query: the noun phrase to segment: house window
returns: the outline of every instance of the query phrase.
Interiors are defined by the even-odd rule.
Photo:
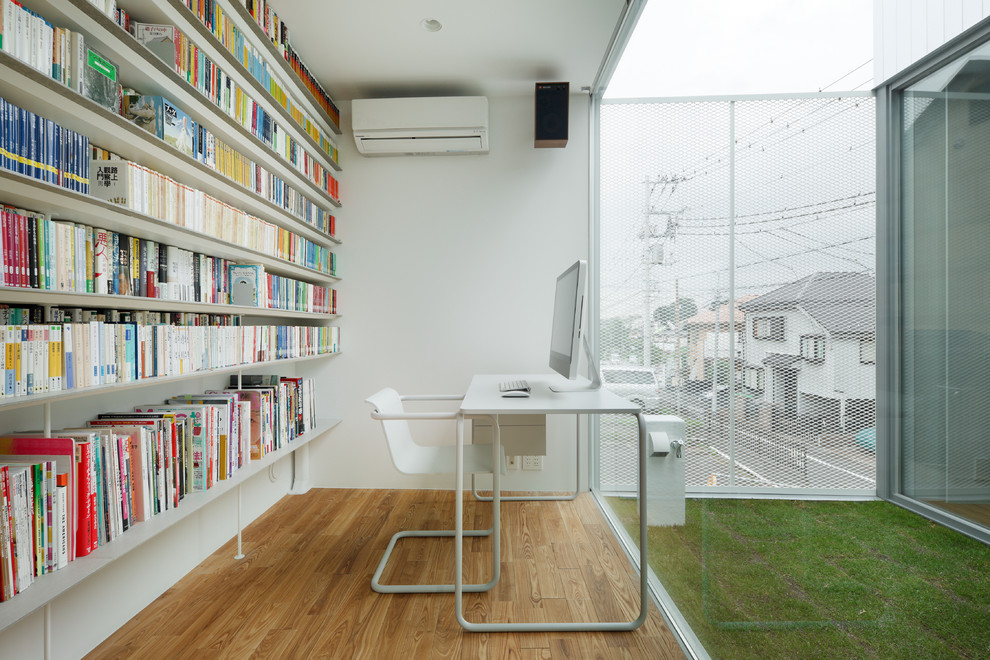
[[[749,389],[761,391],[765,389],[765,370],[761,367],[754,367],[746,366],[743,371],[744,378],[743,383]]]
[[[818,336],[801,336],[801,357],[810,362],[822,362],[825,357],[825,341],[824,337]]]
[[[775,341],[784,341],[784,317],[759,317],[754,319],[753,330],[753,334],[754,338]]]
[[[876,342],[874,338],[869,340],[860,340],[860,363],[865,364],[875,364],[876,358]]]

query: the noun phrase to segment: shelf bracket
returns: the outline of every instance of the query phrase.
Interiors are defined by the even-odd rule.
[[[51,602],[47,602],[44,607],[44,656],[45,660],[49,660],[52,658],[51,639]]]
[[[304,494],[311,488],[310,477],[309,445],[303,445],[292,451],[292,462],[293,466],[292,477],[292,484],[288,494]]]

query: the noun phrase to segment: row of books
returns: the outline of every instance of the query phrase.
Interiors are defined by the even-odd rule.
[[[275,46],[281,52],[293,70],[334,123],[339,129],[340,121],[340,115],[339,110],[323,87],[310,72],[296,52],[291,47],[288,27],[275,12],[273,7],[268,0],[242,0],[248,12]],[[187,0],[187,5],[196,2],[201,3],[216,4],[211,0]]]
[[[337,314],[337,291],[329,287],[315,285],[267,273],[262,265],[232,265],[229,270],[231,304],[294,311]]]
[[[207,128],[193,120],[182,110],[165,97],[135,94],[128,90],[122,97],[122,116],[182,152],[251,190],[273,201],[273,195],[265,191],[285,188],[312,204],[308,197],[292,188],[281,178],[219,139]],[[316,161],[291,137],[272,125],[273,144],[280,155],[295,166],[298,171],[328,194],[339,196],[339,185],[334,177]],[[263,179],[270,182],[266,189],[258,189],[255,184],[256,179]]]
[[[331,274],[331,249],[316,243],[289,230],[242,211],[212,196],[179,183],[167,176],[133,162],[122,160],[94,160],[92,164],[93,196],[148,216],[244,247],[326,274]]]
[[[131,34],[154,54],[172,67],[195,86],[201,76],[205,82],[199,89],[209,97],[215,88],[218,94],[245,99],[238,114],[233,115],[261,141],[272,149],[319,186],[326,187],[326,172],[304,146],[296,140],[275,120],[274,116],[264,111],[243,89],[232,82],[228,75],[200,51],[194,42],[173,25],[133,22],[130,28]],[[329,142],[326,155],[336,162],[338,154],[335,147]],[[251,120],[250,124],[245,124],[244,119],[249,114]],[[241,48],[246,48],[242,38]]]
[[[29,111],[19,108],[0,96],[0,167],[30,177],[81,193],[89,193],[90,144],[87,137]]]
[[[0,329],[0,371],[4,379],[0,398],[22,397],[138,381],[149,378],[175,376],[254,363],[334,353],[339,349],[339,329],[320,326],[205,326],[156,325],[91,321],[82,323],[8,325]]]
[[[263,57],[228,16],[215,0],[185,0],[185,4],[196,17],[212,32],[221,45],[228,49],[255,78],[270,91],[272,95],[316,141],[321,143],[326,139],[318,128],[281,88],[269,69]],[[330,115],[335,127],[339,128],[339,112],[327,93],[314,79],[308,80],[300,75],[301,79],[316,102]],[[273,43],[287,61],[287,41],[277,41],[273,39]],[[287,40],[288,32],[283,23],[279,33]]]
[[[195,42],[173,25],[131,22],[131,35],[206,97],[265,144],[288,159],[284,150],[286,131],[278,125],[273,116],[265,111],[247,90],[241,86],[217,63],[211,60]],[[336,161],[337,150],[331,141],[323,139],[321,148],[330,159]],[[260,82],[270,91],[276,90],[270,85],[274,82],[270,75]],[[283,93],[272,94],[277,102],[288,102]],[[247,43],[241,40],[241,47],[248,47]],[[292,162],[294,166],[300,167],[300,163]],[[259,72],[248,69],[251,74]],[[275,141],[279,135],[284,139]]]
[[[34,431],[0,437],[0,599],[7,600],[29,587],[39,576],[53,572],[113,541],[131,528],[177,506],[190,494],[210,489],[236,475],[238,471],[317,427],[314,381],[259,373],[231,378],[228,389],[176,396],[156,404],[138,405],[133,411],[100,413],[83,427],[57,430],[51,438]]]
[[[36,577],[65,567],[75,554],[70,545],[70,535],[74,521],[70,515],[75,498],[69,479],[73,472],[72,454],[66,451],[67,445],[48,438],[20,438],[2,437],[0,441],[0,600],[7,600],[32,584]]]
[[[105,308],[86,308],[74,306],[46,305],[36,305],[14,306],[0,303],[0,326],[24,324],[41,324],[88,323],[94,321],[101,321],[107,323],[135,323],[147,325],[167,324],[172,325],[205,326],[241,326],[241,316],[229,314],[212,314],[196,312],[180,312],[153,310],[124,310]]]
[[[119,112],[121,88],[115,64],[89,45],[82,33],[54,25],[43,16],[22,6],[18,0],[0,0],[0,50],[13,57],[18,59],[112,111]]]
[[[266,277],[267,283],[267,307],[273,309],[334,314],[338,314],[338,292],[334,288],[315,285],[268,273]]]
[[[264,278],[264,268],[258,265],[237,266],[228,260],[153,241],[76,223],[52,220],[48,215],[3,205],[0,212],[0,284],[10,287],[130,296],[215,304],[246,304],[231,299],[235,275],[243,275],[244,270],[259,269]],[[306,293],[305,298],[297,298],[294,306],[279,308],[303,311],[323,312],[328,289],[280,277],[284,281],[279,285]],[[264,306],[268,297],[264,296],[255,306]]]
[[[39,15],[22,8],[13,0],[0,0],[0,45],[8,54],[23,59],[49,76],[85,95],[116,114],[122,114],[154,133],[168,144],[207,165],[322,231],[328,223],[329,211],[287,183],[280,177],[215,138],[209,130],[161,97],[138,96],[135,111],[129,112],[114,62],[86,45],[84,34],[54,26]],[[86,191],[88,177],[83,171],[89,163],[78,163],[79,156],[87,152],[82,136],[46,119],[9,104],[12,112],[3,129],[0,142],[7,168],[80,191]],[[263,111],[239,122],[251,121],[254,134],[268,136],[267,144],[335,200],[339,200],[339,182],[297,142],[269,121]],[[34,25],[33,29],[4,30],[3,25]],[[158,100],[147,109],[140,101]],[[248,113],[251,105],[242,98],[241,104]],[[159,114],[157,120],[145,116],[148,111]],[[26,19],[15,20],[22,13]]]

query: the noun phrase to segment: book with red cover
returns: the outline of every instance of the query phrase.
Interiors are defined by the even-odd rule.
[[[14,567],[13,548],[11,540],[11,532],[13,523],[11,508],[11,501],[8,477],[8,467],[0,464],[0,601],[8,600],[16,594],[16,588],[14,578]]]

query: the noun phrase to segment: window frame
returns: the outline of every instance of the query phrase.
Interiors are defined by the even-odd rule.
[[[806,361],[812,363],[820,363],[824,362],[826,353],[825,338],[823,335],[802,335],[800,339],[800,356]],[[808,346],[819,350],[806,350]]]
[[[752,334],[754,339],[768,341],[785,341],[785,318],[782,316],[761,316],[759,317],[754,317]],[[764,325],[766,326],[762,332],[760,327]]]

